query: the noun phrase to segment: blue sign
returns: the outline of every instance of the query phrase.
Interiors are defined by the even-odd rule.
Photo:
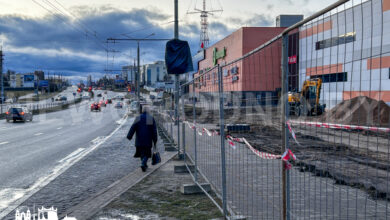
[[[24,82],[34,82],[34,75],[24,75]]]
[[[115,79],[115,84],[124,84],[125,82],[125,80],[121,79],[117,79],[116,81]]]
[[[48,80],[40,80],[39,83],[39,87],[48,87],[49,85],[49,84]]]

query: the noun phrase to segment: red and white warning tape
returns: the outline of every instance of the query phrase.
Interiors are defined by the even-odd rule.
[[[281,157],[281,155],[277,155],[264,152],[259,151],[250,145],[248,141],[244,138],[242,138],[242,139],[248,148],[256,155],[263,159],[280,159]]]
[[[390,128],[380,127],[361,126],[355,125],[334,124],[332,123],[313,122],[298,121],[289,120],[293,124],[300,124],[310,126],[320,127],[336,129],[356,130],[378,131],[383,132],[390,132]]]
[[[286,162],[286,169],[291,169],[291,164],[287,161],[292,160],[296,160],[296,159],[295,155],[290,151],[292,150],[288,150],[282,155],[277,155],[260,151],[256,149],[244,138],[238,138],[227,135],[226,138],[228,142],[229,146],[235,149],[237,148],[235,142],[243,144],[245,144],[254,154],[263,159],[281,159]],[[194,124],[187,121],[183,121],[189,126],[190,129],[196,129],[197,133],[201,136],[205,133],[209,136],[219,136],[220,134],[216,131],[211,132],[206,128],[200,128]],[[289,128],[290,132],[294,133],[293,137],[295,137],[294,139],[296,140],[295,134],[291,128],[291,126],[289,126]]]
[[[298,141],[297,140],[295,132],[293,130],[289,121],[286,122],[286,123],[290,133],[291,133],[292,136],[295,141],[298,145],[300,145]]]

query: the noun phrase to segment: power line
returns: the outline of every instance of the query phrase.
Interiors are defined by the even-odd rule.
[[[75,29],[81,32],[83,35],[88,33],[88,31],[77,26],[66,20],[62,17],[53,12],[54,11],[47,8],[48,7],[50,7],[52,9],[53,9],[58,12],[66,18],[67,16],[59,9],[51,3],[46,0],[42,0],[45,2],[46,2],[46,7],[38,2],[35,0],[31,0],[35,3],[41,7],[46,10],[53,15],[74,28]],[[103,42],[95,41],[94,39],[94,42],[105,50],[107,51],[108,49],[101,43]]]

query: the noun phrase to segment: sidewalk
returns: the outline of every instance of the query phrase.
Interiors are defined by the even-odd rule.
[[[215,219],[220,218],[223,216],[205,194],[190,195],[182,195],[179,187],[183,184],[193,183],[191,176],[188,174],[175,174],[173,170],[175,165],[183,165],[183,161],[176,160],[175,158],[171,159],[175,154],[167,152],[163,156],[163,164],[158,168],[151,167],[146,173],[151,175],[144,178],[128,190],[118,197],[113,200],[90,219],[95,219],[99,220],[108,219]],[[128,179],[129,184],[135,181],[134,177],[133,179]],[[168,160],[164,165],[164,162],[167,158]]]

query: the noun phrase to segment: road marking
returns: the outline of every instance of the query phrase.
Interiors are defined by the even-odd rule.
[[[0,145],[3,145],[8,143],[10,142],[5,141],[7,142],[1,142]]]
[[[69,158],[63,162],[54,167],[51,173],[47,176],[41,178],[31,186],[27,189],[20,190],[17,195],[7,199],[5,201],[2,199],[4,195],[8,195],[10,194],[9,190],[14,190],[16,189],[0,190],[0,220],[6,216],[15,209],[27,199],[37,192],[67,170],[68,169],[83,158],[96,149],[110,138],[125,124],[126,120],[124,120],[122,124],[121,124],[113,131],[107,136],[106,136],[95,145],[92,146],[87,149],[83,150],[83,152],[80,151],[77,155],[75,153],[72,157],[72,159]],[[122,118],[126,119],[129,117],[126,115]]]
[[[57,162],[63,163],[62,162],[72,158],[74,157],[81,152],[85,150],[85,148],[80,148],[76,150],[64,158]]]
[[[57,130],[63,129],[62,128],[62,127],[58,127]]]
[[[37,133],[33,135],[38,136],[39,136],[45,133]]]

